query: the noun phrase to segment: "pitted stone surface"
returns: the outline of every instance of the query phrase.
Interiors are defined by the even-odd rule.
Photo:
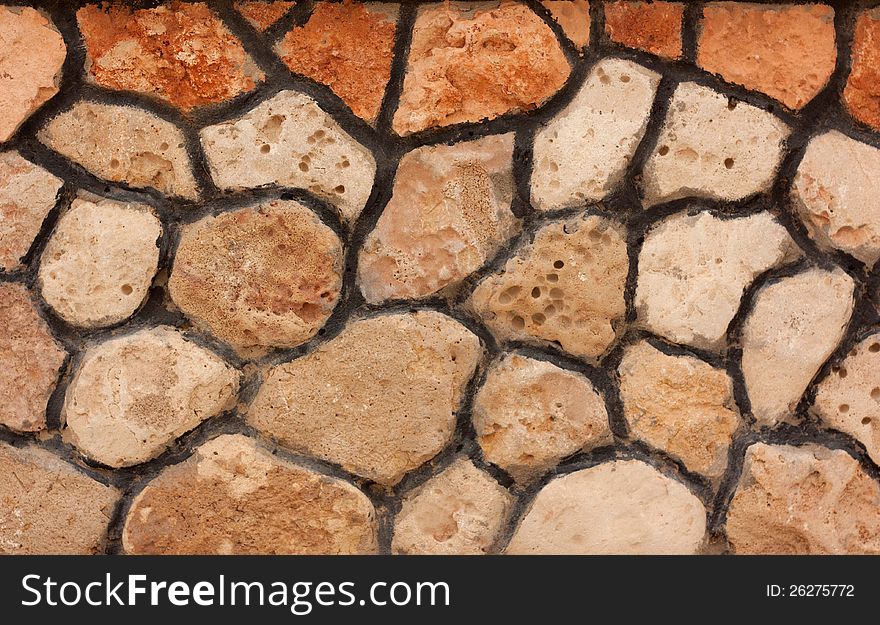
[[[659,56],[671,59],[679,59],[682,53],[682,27],[684,3],[656,1],[649,2],[622,0],[604,2],[605,29],[611,40],[628,47],[640,49]]]
[[[579,48],[585,48],[590,42],[590,17],[588,0],[541,0],[541,4],[548,10],[553,18],[563,30],[567,37]]]
[[[863,11],[857,19],[852,47],[851,70],[843,94],[843,99],[850,113],[856,120],[869,126],[876,130],[880,130],[880,7]]]

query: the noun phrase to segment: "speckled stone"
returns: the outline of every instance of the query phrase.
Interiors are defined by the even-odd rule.
[[[843,100],[850,113],[856,120],[869,126],[876,130],[880,130],[880,7],[863,11],[857,19],[852,47],[851,69],[843,94]]]
[[[615,1],[604,3],[605,29],[610,40],[628,47],[635,48],[669,59],[680,59],[682,52],[682,27],[684,3],[670,2]]]
[[[249,22],[258,30],[265,31],[276,23],[295,5],[295,1],[291,0],[235,0],[234,5],[235,9]]]

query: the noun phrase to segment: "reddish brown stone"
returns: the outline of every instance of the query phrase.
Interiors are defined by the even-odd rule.
[[[589,0],[543,0],[541,2],[568,37],[576,46],[583,48],[589,44],[590,32]]]
[[[280,0],[273,1],[257,0],[238,0],[234,5],[237,11],[256,28],[263,32],[280,20],[295,3],[294,1]]]
[[[604,7],[606,32],[612,40],[626,46],[643,50],[662,57],[677,59],[681,57],[682,49],[682,21],[684,4],[675,2],[639,2],[618,1],[606,2]]]
[[[880,129],[880,7],[860,14],[857,22],[852,50],[852,69],[846,86],[842,94],[847,107],[854,118],[876,129]]]

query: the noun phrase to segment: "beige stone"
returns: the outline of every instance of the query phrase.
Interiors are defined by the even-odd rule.
[[[507,548],[507,553],[525,555],[535,554],[584,555],[602,554],[625,555],[659,554],[663,555],[696,553],[704,540],[706,522],[706,512],[701,502],[682,484],[661,474],[651,466],[636,460],[617,460],[568,474],[553,480],[539,492]]]
[[[565,370],[550,363],[515,354],[507,354],[493,365],[475,398],[472,417],[477,438],[486,460],[501,467],[519,481],[529,481],[556,465],[560,460],[581,450],[587,450],[613,442],[604,401],[588,379],[580,374]]]
[[[354,221],[360,213],[370,195],[376,168],[375,159],[369,151],[344,131],[332,117],[321,109],[312,98],[294,91],[282,91],[239,118],[204,128],[199,134],[214,180],[219,187],[226,190],[238,190],[269,185],[303,188],[336,206],[345,220]]]
[[[589,44],[590,36],[589,0],[541,0],[541,4],[548,10],[553,18],[563,30],[568,38],[579,48],[584,48]]]
[[[532,204],[540,210],[554,210],[601,200],[619,184],[644,134],[660,77],[657,73],[627,60],[609,58],[598,62],[592,69],[575,97],[565,108],[538,131],[535,137],[531,191]]]
[[[513,504],[513,497],[491,477],[479,469],[469,460],[460,459],[408,495],[404,501],[395,521],[392,551],[397,554],[424,555],[483,555],[492,546]]]
[[[519,230],[519,221],[510,211],[514,190],[512,168],[513,134],[491,136],[450,146],[429,146],[416,149],[403,157],[396,173],[392,197],[361,250],[359,264],[359,284],[367,301],[373,303],[388,299],[417,298],[427,296],[454,285],[485,264]]]
[[[395,484],[407,473],[436,455],[450,440],[464,387],[474,372],[482,352],[479,339],[458,322],[432,310],[405,314],[387,314],[351,322],[341,334],[307,355],[271,369],[249,411],[248,422],[296,452],[313,455],[338,464],[349,471],[388,486]]]
[[[122,537],[124,550],[130,554],[309,554],[322,555],[375,553],[377,549],[377,529],[375,509],[368,498],[352,485],[278,458],[241,435],[223,435],[200,446],[188,460],[165,469],[136,496],[126,518]]]
[[[853,311],[854,281],[839,268],[832,271],[813,268],[764,286],[757,294],[754,306],[747,319],[742,332],[742,368],[754,417],[760,425],[772,425],[783,419],[796,405],[818,370],[835,349],[843,336]]]
[[[880,486],[861,469],[858,463],[843,450],[832,450],[814,445],[799,447],[770,445],[758,443],[748,448],[741,478],[727,514],[727,536],[736,554],[874,554],[880,554]]]
[[[788,126],[772,114],[751,105],[736,101],[707,87],[692,83],[682,83],[676,89],[654,151],[645,166],[644,177],[645,202],[649,205],[690,196],[730,201],[742,199],[769,189],[781,161],[785,142],[790,132]]]
[[[131,316],[141,305],[147,296],[159,259],[158,241],[163,230],[158,219],[145,205],[125,204],[105,199],[91,200],[77,199],[59,221],[42,255],[38,276],[42,296],[58,315],[70,324],[87,327],[97,327],[115,324]]]

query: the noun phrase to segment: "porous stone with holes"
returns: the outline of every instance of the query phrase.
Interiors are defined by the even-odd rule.
[[[541,0],[541,4],[549,11],[552,17],[559,25],[565,34],[577,48],[582,48],[588,46],[590,39],[590,6],[588,0]]]
[[[843,93],[843,100],[849,112],[856,120],[869,126],[876,130],[880,128],[880,44],[880,7],[864,10],[859,16],[856,23],[852,47],[851,69]]]
[[[682,27],[684,4],[679,2],[649,2],[620,0],[604,2],[605,31],[611,40],[625,46],[643,50],[652,54],[671,59],[680,59],[682,52]]]

